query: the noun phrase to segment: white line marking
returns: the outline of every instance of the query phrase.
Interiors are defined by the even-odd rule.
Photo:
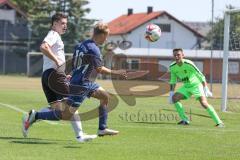
[[[2,106],[6,108],[9,108],[16,111],[21,113],[26,114],[27,112],[17,107],[12,105],[6,104],[0,102],[0,106]]]
[[[18,112],[25,114],[27,114],[27,112],[15,106],[9,104],[1,103],[0,101],[0,108],[2,105],[2,107],[11,109]],[[52,125],[56,125],[60,123],[49,121],[45,121],[44,119],[44,122]]]

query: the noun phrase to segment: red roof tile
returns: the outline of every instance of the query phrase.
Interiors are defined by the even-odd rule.
[[[130,15],[123,15],[115,19],[109,23],[110,33],[111,35],[124,34],[129,32],[141,25],[161,15],[161,12],[153,12],[149,14],[145,13],[138,13]]]
[[[129,15],[123,15],[115,19],[108,23],[109,25],[110,31],[110,35],[119,35],[128,33],[147,22],[153,19],[163,15],[167,15],[169,17],[173,19],[181,25],[186,28],[192,32],[196,35],[201,37],[205,37],[203,35],[191,28],[165,11],[158,11],[160,12],[145,13],[137,13]]]

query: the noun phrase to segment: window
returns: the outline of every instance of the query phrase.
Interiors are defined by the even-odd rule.
[[[127,63],[126,61],[122,62],[122,68],[127,69],[134,70],[138,70],[140,68],[139,64],[140,60],[138,59],[127,59]]]
[[[139,68],[139,60],[132,60],[131,63],[131,69],[136,70],[140,69]]]
[[[173,61],[167,60],[159,60],[159,72],[167,72],[169,69],[169,67]],[[194,61],[194,63],[198,69],[202,72],[203,72],[203,62],[201,61]]]
[[[155,24],[158,25],[160,27],[162,32],[171,32],[171,24]]]
[[[159,60],[159,64],[158,62],[159,66],[159,68],[158,66],[159,70],[158,68],[159,72],[168,72],[170,64],[174,61],[166,60]]]
[[[239,62],[235,62],[231,61],[233,62],[229,62],[229,65],[228,70],[229,74],[238,74],[239,72]]]
[[[122,69],[127,69],[128,67],[128,63],[126,61],[122,61],[121,66]]]

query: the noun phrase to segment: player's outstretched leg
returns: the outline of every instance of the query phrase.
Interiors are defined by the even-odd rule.
[[[66,108],[65,110],[60,110],[54,109],[50,110],[46,110],[43,112],[36,112],[35,110],[31,110],[28,115],[25,115],[23,119],[23,125],[22,130],[24,138],[25,137],[27,137],[28,133],[28,131],[31,125],[38,120],[43,120],[58,121],[62,119],[65,120],[73,120],[71,117],[73,117],[73,113],[76,111],[70,112],[71,109],[67,108],[70,107],[66,105],[65,104]],[[91,135],[83,134],[82,129],[82,128],[79,129],[82,130],[77,133],[80,133],[76,138],[78,142],[83,142],[90,141],[96,138],[98,136],[96,135]],[[74,123],[72,124],[81,123],[80,119],[79,117],[79,122],[76,118],[75,120],[74,118]],[[78,117],[80,116],[78,115],[74,117]],[[78,126],[74,126],[76,127]]]
[[[22,132],[24,137],[27,137],[28,135],[28,131],[29,129],[33,124],[35,122],[38,120],[50,120],[54,121],[62,119],[61,118],[61,111],[57,110],[51,110],[44,112],[37,112],[34,110],[30,110],[28,114],[23,116],[22,123]]]
[[[26,115],[23,116],[22,121],[22,133],[25,138],[28,136],[28,131],[31,125],[36,121],[35,118],[36,111],[34,110],[30,110],[30,112]]]
[[[189,120],[185,113],[185,111],[182,104],[179,102],[180,100],[185,98],[184,97],[183,95],[179,93],[175,93],[172,98],[173,102],[177,112],[178,112],[178,114],[181,119],[181,121],[177,123],[180,125],[189,125]]]
[[[98,136],[112,135],[116,135],[120,132],[115,130],[107,128],[108,111],[107,107],[109,99],[109,94],[101,87],[99,87],[96,91],[95,90],[91,96],[100,100],[99,113],[99,121]]]
[[[201,104],[206,110],[213,120],[215,122],[216,126],[222,128],[220,127],[224,127],[224,124],[221,120],[213,107],[209,104],[208,103],[207,99],[205,98],[207,97],[201,96],[199,100]]]
[[[90,141],[98,137],[96,136],[98,135],[89,135],[84,133],[82,127],[81,121],[78,111],[76,111],[72,117],[70,121],[75,134],[75,137],[78,142],[83,142]],[[38,112],[38,113],[43,112],[48,112],[53,110],[53,108],[57,108],[60,106],[56,105],[52,107],[47,107],[43,108],[39,111]],[[61,106],[60,103],[59,105]]]

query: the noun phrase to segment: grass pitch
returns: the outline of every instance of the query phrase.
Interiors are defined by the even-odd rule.
[[[240,113],[219,113],[220,99],[209,99],[210,103],[214,105],[224,122],[225,122],[226,128],[215,128],[213,122],[207,114],[194,99],[182,102],[185,106],[188,116],[190,116],[192,121],[190,126],[180,126],[176,125],[178,118],[173,106],[168,104],[167,97],[162,97],[158,96],[146,98],[140,97],[136,99],[136,106],[130,106],[126,103],[118,96],[119,102],[118,106],[109,115],[109,127],[120,131],[120,134],[116,136],[100,137],[91,142],[85,143],[77,143],[74,138],[74,134],[69,123],[65,122],[47,123],[42,121],[33,125],[27,139],[23,138],[21,132],[21,122],[22,112],[27,111],[32,108],[39,109],[43,106],[46,106],[46,100],[40,86],[40,79],[36,78],[31,79],[23,77],[2,77],[0,85],[0,160],[56,160],[54,159],[67,160],[87,159],[90,160],[137,160],[169,160],[193,160],[224,159],[228,160],[233,159],[240,159],[240,124]],[[91,134],[96,134],[98,123],[98,119],[88,120],[83,122],[83,127],[85,132]],[[96,107],[98,105],[97,101],[91,99],[86,101],[80,108],[79,112],[85,112]],[[108,80],[106,89],[112,90],[110,82]]]

